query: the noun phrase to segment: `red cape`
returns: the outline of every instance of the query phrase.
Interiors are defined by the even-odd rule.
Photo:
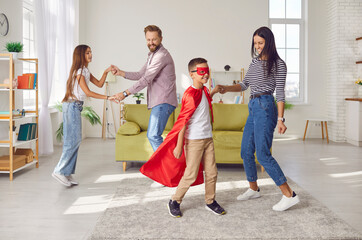
[[[204,91],[207,97],[212,115],[212,107],[211,102],[212,100],[206,86],[201,89],[196,89],[190,86],[184,93],[182,100],[182,104],[180,113],[176,122],[164,141],[145,164],[141,167],[140,171],[141,173],[157,182],[169,187],[177,187],[184,174],[186,163],[185,155],[184,151],[179,159],[174,157],[173,152],[176,146],[178,138],[178,134],[187,123],[192,116],[202,99],[202,92]],[[202,165],[200,163],[200,166],[197,179],[195,181],[192,185],[198,185],[204,182]],[[213,114],[212,119],[213,121]]]

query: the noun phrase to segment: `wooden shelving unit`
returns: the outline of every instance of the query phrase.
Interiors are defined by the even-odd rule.
[[[23,61],[30,62],[36,64],[36,71],[37,77],[35,89],[14,89],[12,85],[12,79],[14,79],[15,71],[13,55],[9,53],[0,53],[0,60],[4,60],[9,61],[9,84],[0,84],[0,91],[9,93],[9,116],[5,118],[1,118],[0,122],[9,122],[9,140],[0,140],[0,147],[5,148],[9,148],[9,171],[0,171],[0,173],[5,173],[9,174],[10,181],[12,181],[14,173],[32,165],[36,165],[37,169],[39,166],[39,145],[37,135],[38,137],[38,127],[36,131],[36,138],[29,141],[18,141],[13,138],[13,127],[15,126],[15,122],[21,120],[26,120],[33,121],[35,118],[35,122],[38,126],[38,117],[39,113],[38,104],[38,81],[39,77],[38,72],[38,59],[34,58],[19,58],[18,61]],[[13,110],[15,110],[15,91],[36,91],[35,106],[35,110],[25,111],[25,116],[19,117],[13,115]],[[27,144],[34,144],[35,142],[35,156],[34,154],[35,161],[26,164],[20,168],[14,169],[14,158],[15,148]]]

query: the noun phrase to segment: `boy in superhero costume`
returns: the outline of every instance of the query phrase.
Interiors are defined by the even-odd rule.
[[[205,171],[205,200],[206,204],[205,208],[218,215],[222,215],[226,213],[224,209],[215,201],[215,196],[217,173],[212,135],[212,131],[211,120],[213,120],[211,98],[219,89],[214,89],[210,95],[207,88],[203,85],[209,80],[209,68],[206,60],[202,58],[195,58],[190,61],[188,67],[189,73],[193,81],[193,85],[188,88],[184,93],[182,100],[181,112],[174,126],[161,145],[151,157],[148,162],[144,164],[140,170],[143,174],[156,181],[168,187],[177,187],[176,191],[167,205],[170,215],[174,217],[182,217],[180,206],[182,200],[190,186],[198,185],[204,183],[203,170]]]

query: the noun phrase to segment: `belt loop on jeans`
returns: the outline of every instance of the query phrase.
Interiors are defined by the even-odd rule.
[[[250,95],[250,100],[253,99],[257,98],[263,95],[271,95],[274,93],[269,92],[266,92],[262,93],[258,93]]]

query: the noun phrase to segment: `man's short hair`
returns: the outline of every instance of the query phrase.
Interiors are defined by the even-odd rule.
[[[191,60],[188,65],[188,70],[190,71],[194,68],[195,68],[196,65],[204,63],[207,63],[207,60],[203,58],[195,58]]]
[[[144,30],[145,35],[148,31],[153,32],[157,32],[159,37],[163,38],[162,37],[162,32],[160,28],[158,26],[154,25],[149,25],[145,27]]]

